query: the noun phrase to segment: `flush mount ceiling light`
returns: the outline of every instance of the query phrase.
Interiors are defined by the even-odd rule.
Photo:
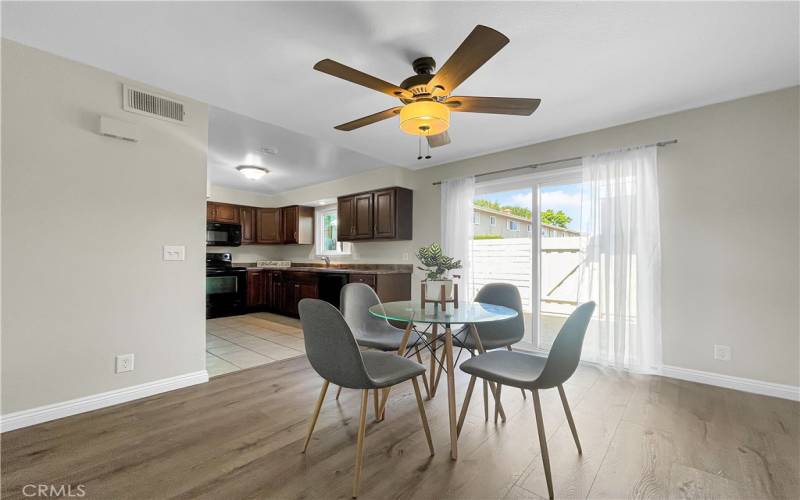
[[[247,178],[251,180],[257,180],[259,179],[269,172],[266,168],[261,167],[252,165],[241,165],[236,167],[236,171],[237,170]]]

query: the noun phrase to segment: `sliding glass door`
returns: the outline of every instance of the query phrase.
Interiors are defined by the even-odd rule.
[[[472,243],[473,287],[471,297],[486,283],[503,282],[514,284],[520,290],[525,318],[525,338],[514,348],[525,350],[549,350],[557,332],[577,303],[579,268],[582,261],[580,224],[581,210],[581,189],[580,172],[573,167],[509,181],[498,181],[482,183],[477,186],[473,219],[475,237]]]

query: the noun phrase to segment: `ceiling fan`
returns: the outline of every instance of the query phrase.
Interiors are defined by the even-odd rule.
[[[322,60],[314,65],[314,69],[400,99],[403,105],[391,108],[336,126],[337,130],[350,131],[399,115],[401,131],[412,135],[425,136],[430,147],[438,147],[451,143],[447,130],[450,123],[450,111],[530,116],[540,104],[540,99],[495,97],[457,96],[452,95],[454,89],[504,47],[510,41],[505,35],[489,27],[478,25],[473,30],[438,71],[433,74],[436,64],[432,57],[422,57],[413,61],[412,66],[416,74],[406,79],[398,86],[329,59]]]

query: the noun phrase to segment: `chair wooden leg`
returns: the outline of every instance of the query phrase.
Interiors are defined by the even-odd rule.
[[[497,384],[496,391],[495,405],[494,422],[497,423],[499,415],[499,410],[501,403],[501,394],[502,384]]]
[[[488,381],[485,379],[483,379],[483,393],[485,420],[487,423],[488,421],[489,416],[488,403]]]
[[[418,407],[423,427],[431,456],[435,455],[434,454],[434,450],[428,422],[418,384],[416,377],[411,379],[413,384],[414,389]],[[425,376],[423,373],[422,377],[424,381]]]
[[[379,420],[383,420],[385,417],[385,411],[388,399],[389,393],[392,387],[388,387],[384,389],[383,388],[381,401],[378,409],[378,413],[380,416]]]
[[[329,386],[329,382],[325,380],[316,403],[314,411],[312,415],[307,435],[302,452],[305,453],[310,442],[311,437],[321,409],[327,390]]]
[[[374,414],[375,420],[376,422],[381,420],[381,418],[379,412],[379,407],[380,403],[379,400],[380,398],[378,389],[374,389],[373,391],[374,409]]]
[[[563,386],[559,383],[558,388],[559,393],[571,431],[580,456],[582,454],[582,450],[575,424],[573,418],[566,396]]]
[[[550,466],[549,456],[547,447],[546,436],[544,427],[538,390],[533,388],[532,393],[534,405],[534,411],[535,415],[543,465],[548,489],[549,498],[553,500],[554,496]]]
[[[526,394],[524,389],[520,388],[523,398],[524,399],[526,399]],[[512,348],[511,345],[508,345],[507,348],[509,352],[512,352]]]
[[[342,390],[342,386],[339,386],[336,393],[335,399],[338,400]]]
[[[356,457],[354,473],[353,490],[353,499],[358,496],[362,470],[364,453],[364,447],[366,424],[366,416],[369,397],[369,390],[367,389],[362,390],[362,395],[360,408],[359,425],[356,447]]]
[[[476,376],[472,375],[470,379],[462,408],[459,417],[457,427],[457,435],[460,435],[461,430],[464,422],[476,380]]]
[[[422,378],[423,383],[426,393],[426,399],[431,399],[431,394],[430,389],[427,378],[424,374],[421,378]],[[415,353],[417,359],[420,364],[423,364],[423,362],[420,351],[419,346],[416,346]]]

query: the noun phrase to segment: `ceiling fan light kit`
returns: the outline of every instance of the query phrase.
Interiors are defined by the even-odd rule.
[[[432,101],[418,101],[407,104],[400,110],[400,127],[403,132],[412,135],[436,135],[445,131],[449,128],[450,118],[450,111],[447,106],[441,103]]]
[[[404,133],[426,138],[429,148],[443,146],[451,142],[447,131],[450,125],[450,111],[529,116],[540,104],[540,99],[492,97],[452,96],[452,91],[505,46],[510,41],[505,35],[489,27],[478,25],[473,30],[439,70],[435,74],[436,63],[432,57],[421,57],[412,62],[412,66],[416,74],[406,79],[398,86],[326,58],[313,66],[316,70],[383,93],[400,100],[403,105],[381,111],[334,127],[338,130],[349,131],[387,119],[400,114],[400,128]],[[421,150],[418,159],[422,159]],[[429,153],[424,158],[431,158]]]

